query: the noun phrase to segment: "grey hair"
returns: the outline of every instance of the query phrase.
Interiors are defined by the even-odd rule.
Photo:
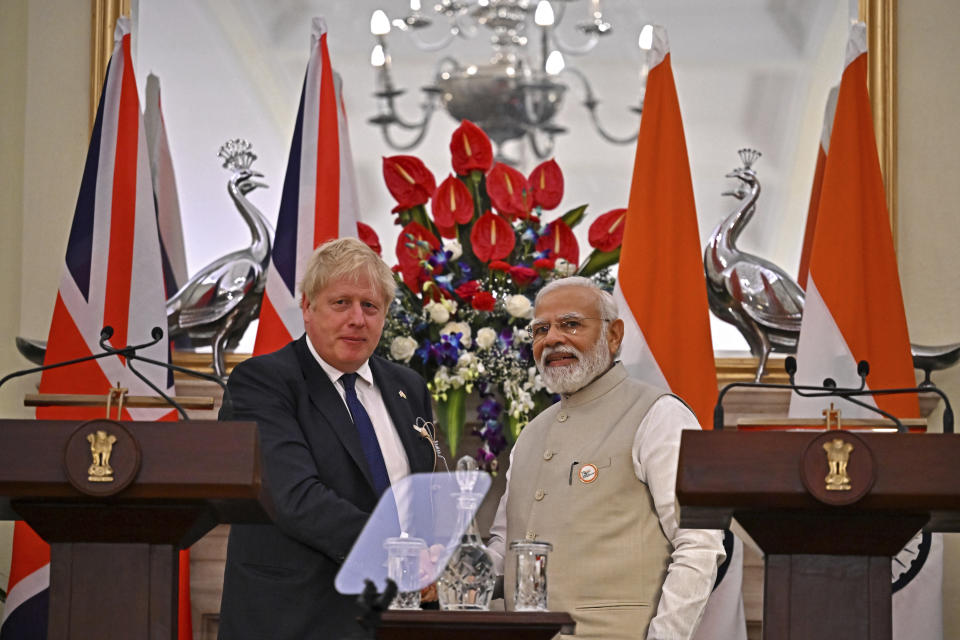
[[[375,252],[360,240],[350,237],[328,240],[319,246],[310,257],[305,270],[305,274],[300,286],[300,291],[310,304],[317,294],[331,282],[343,278],[349,278],[358,281],[361,276],[366,276],[379,290],[383,298],[385,308],[389,306],[395,294],[396,284],[392,271]]]
[[[604,290],[594,281],[582,276],[570,276],[551,281],[540,290],[535,299],[534,306],[540,303],[543,296],[548,293],[564,287],[576,286],[586,288],[595,292],[597,299],[598,310],[602,320],[613,321],[619,318],[619,309],[616,301],[610,293]]]

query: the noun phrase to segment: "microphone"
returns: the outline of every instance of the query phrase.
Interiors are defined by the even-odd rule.
[[[141,361],[145,363],[161,367],[169,371],[178,372],[198,378],[214,382],[222,389],[222,399],[221,410],[228,417],[232,416],[233,404],[225,382],[219,376],[197,371],[171,363],[141,356],[133,352],[127,356],[129,361]],[[185,420],[189,418],[185,412],[176,402],[157,387],[132,366],[132,362],[128,362],[128,368],[162,397],[178,411]],[[109,328],[110,334],[107,339],[113,334],[113,328],[108,326],[101,331],[101,339],[100,344],[101,348],[119,354],[131,348],[116,349],[105,343],[104,334]],[[150,332],[156,344],[164,335],[164,330],[156,325]]]
[[[821,386],[811,385],[798,385],[795,380],[797,365],[796,359],[789,355],[784,362],[784,367],[788,375],[789,383],[785,384],[753,382],[732,382],[720,389],[714,410],[713,423],[714,430],[722,430],[724,425],[724,409],[722,405],[725,394],[734,388],[755,388],[788,389],[802,397],[837,397],[873,412],[892,421],[896,426],[898,432],[907,432],[907,429],[897,417],[881,409],[857,399],[864,396],[897,395],[911,393],[934,393],[940,396],[944,403],[944,411],[942,420],[943,432],[952,434],[954,430],[954,415],[949,399],[943,391],[936,387],[924,386],[906,388],[866,389],[866,378],[869,373],[869,363],[862,359],[857,366],[857,373],[861,380],[859,387],[839,387],[833,378],[825,378]]]
[[[176,372],[215,382],[223,391],[222,410],[226,411],[228,415],[232,414],[232,402],[225,383],[218,376],[196,371],[170,363],[149,358],[139,355],[137,351],[150,347],[158,343],[165,335],[162,328],[155,326],[151,331],[151,340],[137,345],[128,345],[122,348],[115,348],[106,342],[116,334],[112,326],[106,325],[101,329],[99,343],[104,352],[60,362],[14,371],[0,379],[0,387],[11,379],[51,369],[59,368],[116,355],[127,359],[127,368],[178,411],[183,419],[189,419],[184,409],[174,400],[161,390],[132,365],[132,361],[140,361]]]
[[[73,359],[15,371],[0,379],[0,388],[9,380],[38,372],[73,365],[114,355],[122,355],[127,357],[136,350],[149,347],[157,344],[162,336],[153,338],[149,341],[138,345],[128,346],[120,350],[104,345],[105,340],[112,336],[114,332],[113,327],[105,326],[101,331],[100,345],[105,352]]]

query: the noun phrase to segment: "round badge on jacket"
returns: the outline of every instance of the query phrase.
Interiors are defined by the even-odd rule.
[[[586,484],[594,482],[598,476],[598,468],[593,464],[588,464],[581,466],[578,473],[580,481]]]

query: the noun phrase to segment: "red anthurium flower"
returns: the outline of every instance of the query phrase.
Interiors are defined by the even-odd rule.
[[[579,263],[579,248],[578,243],[570,227],[561,219],[556,219],[547,225],[537,241],[536,246],[537,251],[550,251],[550,258],[562,258],[575,265]]]
[[[517,170],[502,163],[496,163],[487,176],[486,182],[488,194],[493,205],[500,214],[507,216],[511,219],[527,217],[532,207],[532,199],[529,192],[529,186],[525,177]]]
[[[383,176],[388,189],[397,202],[394,212],[405,210],[427,202],[436,190],[435,178],[421,160],[413,156],[403,155],[398,155],[383,158]]]
[[[619,208],[610,211],[600,216],[591,224],[588,234],[588,240],[591,246],[600,251],[609,252],[622,245],[624,232],[626,208]]]
[[[510,269],[509,274],[518,287],[523,288],[527,286],[537,279],[539,275],[536,270],[530,268],[525,266],[515,266]]]
[[[547,210],[551,210],[558,206],[563,196],[564,181],[562,173],[554,158],[540,164],[532,171],[528,180],[532,192],[533,204]]]
[[[366,224],[358,221],[357,223],[358,235],[359,239],[380,256],[382,252],[382,249],[378,235],[373,228]]]
[[[505,258],[513,250],[516,240],[513,229],[509,222],[499,215],[487,211],[474,224],[470,237],[473,250],[476,257],[483,262]]]
[[[421,283],[429,278],[422,265],[424,261],[428,260],[432,253],[440,248],[440,241],[428,230],[416,222],[411,222],[402,229],[398,237],[396,247],[396,253],[405,284],[413,291],[419,293]]]
[[[434,221],[443,236],[450,238],[456,237],[456,224],[465,224],[471,221],[474,210],[474,206],[471,194],[466,185],[454,176],[450,175],[441,183],[432,197],[431,206]]]
[[[510,264],[501,260],[494,260],[489,263],[489,267],[491,271],[496,271],[506,273],[508,273],[511,267]]]
[[[496,301],[493,295],[487,291],[480,291],[472,297],[471,302],[472,309],[473,308],[480,311],[493,311],[495,306]]]
[[[536,269],[549,271],[555,268],[555,258],[541,258],[534,261],[533,266]]]
[[[455,289],[455,292],[460,298],[469,302],[480,290],[480,283],[475,280],[471,280],[464,283]]]
[[[450,144],[453,170],[459,175],[466,175],[472,170],[478,170],[485,172],[493,165],[493,154],[491,142],[485,133],[476,125],[470,121],[464,119],[460,126],[453,133]]]

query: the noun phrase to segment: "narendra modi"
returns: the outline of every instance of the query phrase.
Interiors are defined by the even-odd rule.
[[[681,430],[701,428],[691,410],[677,396],[634,379],[617,359],[625,329],[614,298],[589,279],[574,276],[549,283],[536,297],[530,331],[535,362],[548,389],[561,398],[523,429],[512,451],[506,489],[491,532],[490,548],[501,562],[510,540],[540,540],[554,544],[548,567],[549,607],[570,613],[576,622],[576,638],[614,639],[691,639],[698,625],[724,555],[721,531],[679,529],[674,489]],[[506,608],[512,607],[515,579],[513,562],[503,563]]]

